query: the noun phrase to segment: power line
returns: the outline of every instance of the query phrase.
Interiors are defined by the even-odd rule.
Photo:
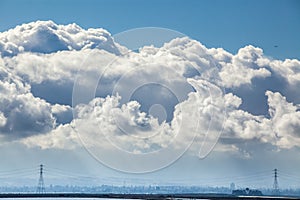
[[[101,177],[95,175],[78,172],[67,171],[62,169],[47,167],[45,170],[44,165],[40,164],[39,168],[34,168],[14,169],[7,171],[0,171],[0,178],[3,179],[3,178],[10,179],[24,177],[29,177],[36,173],[36,170],[39,170],[39,178],[36,193],[45,193],[44,176],[45,171],[48,178],[65,180],[74,182],[82,182],[82,181],[91,183],[99,180]],[[262,171],[250,172],[242,175],[226,176],[212,177],[201,180],[207,185],[214,184],[226,184],[229,182],[234,182],[239,184],[237,185],[245,185],[249,186],[254,187],[258,185],[269,185],[270,181],[270,174],[271,170],[266,170]],[[300,176],[294,172],[287,171],[287,172],[276,169],[272,170],[273,184],[272,192],[276,195],[280,192],[278,180],[279,176],[283,183],[289,182],[298,185],[300,182]]]

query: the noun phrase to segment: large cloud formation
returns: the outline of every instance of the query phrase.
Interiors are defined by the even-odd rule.
[[[196,135],[200,141],[206,137],[208,142],[214,142],[214,136],[219,137],[219,130],[223,129],[217,150],[224,151],[239,151],[244,141],[256,141],[260,144],[270,144],[277,148],[288,148],[299,147],[300,141],[300,97],[298,90],[300,83],[300,61],[295,59],[275,60],[264,55],[262,49],[250,45],[242,48],[234,55],[220,48],[207,48],[198,41],[187,38],[177,38],[166,43],[161,47],[147,46],[142,48],[137,52],[124,53],[127,49],[116,43],[108,31],[101,29],[92,29],[84,30],[75,24],[65,25],[58,25],[51,21],[38,21],[19,26],[0,34],[0,132],[2,140],[22,142],[29,147],[38,146],[42,148],[76,148],[78,144],[76,129],[81,128],[85,130],[82,135],[91,146],[98,145],[105,147],[105,138],[127,151],[140,153],[153,151],[173,144],[169,142],[181,131],[185,135],[182,146],[187,144],[194,135],[193,130],[199,130]],[[94,98],[84,105],[79,103],[72,108],[72,96],[73,84],[78,72],[88,75],[86,79],[81,81],[82,88],[91,88],[92,80],[101,76]],[[149,111],[154,104],[160,104],[165,107],[166,117],[162,119],[160,115],[154,116]],[[145,84],[144,88],[137,89],[132,98],[127,98],[132,87]],[[263,105],[267,109],[255,110],[255,108]],[[154,86],[146,83],[160,83]],[[71,117],[73,110],[75,118]],[[189,116],[188,120],[183,116]]]

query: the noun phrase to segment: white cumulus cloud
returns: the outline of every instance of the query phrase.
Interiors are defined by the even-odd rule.
[[[58,25],[51,21],[38,21],[18,26],[5,32],[0,33],[0,48],[2,56],[13,56],[19,53],[26,52],[49,53],[66,50],[72,50],[91,49],[96,48],[105,50],[116,54],[120,54],[120,51],[113,41],[110,33],[103,29],[92,29],[85,30],[75,24],[63,25]]]
[[[300,105],[295,105],[292,103],[287,102],[286,98],[276,91],[275,93],[267,90],[266,95],[268,96],[269,110],[271,118],[273,125],[273,130],[278,138],[277,145],[284,148],[290,148],[294,146],[298,146],[299,148],[300,140]]]
[[[166,43],[161,47],[148,46],[140,48],[138,52],[126,52],[126,48],[115,43],[110,33],[103,29],[83,29],[76,24],[58,25],[51,21],[39,21],[19,26],[0,34],[0,136],[19,139],[29,147],[36,146],[43,148],[78,148],[77,133],[89,145],[110,148],[107,140],[123,149],[132,152],[150,152],[171,145],[175,149],[187,145],[196,136],[196,140],[200,145],[195,151],[208,152],[220,136],[220,150],[241,150],[243,141],[255,141],[259,144],[268,144],[281,148],[299,147],[299,103],[296,97],[300,96],[297,88],[300,84],[300,60],[275,60],[265,56],[262,49],[250,45],[240,49],[237,54],[232,54],[221,48],[208,48],[199,42],[186,37],[175,39]],[[148,113],[152,104],[162,104],[167,115],[166,119],[158,119]],[[257,104],[263,104],[268,110],[262,114],[256,114],[252,108]],[[72,108],[72,98],[73,86],[75,79],[79,90],[74,90],[79,99]],[[172,139],[181,133],[181,143],[172,144]],[[240,92],[246,85],[248,90],[244,93]],[[81,102],[82,98],[88,101]],[[76,115],[72,115],[73,110]]]

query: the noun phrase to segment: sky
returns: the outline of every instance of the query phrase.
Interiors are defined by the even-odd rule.
[[[167,184],[229,186],[232,181],[239,187],[273,187],[273,169],[278,167],[280,187],[300,187],[298,167],[300,163],[300,95],[298,89],[300,85],[300,29],[300,1],[167,1],[140,1],[130,0],[92,1],[0,0],[0,154],[0,176],[2,185],[33,185],[37,183],[39,163],[45,164],[45,183],[50,184],[88,185],[107,184]]]
[[[39,20],[52,20],[60,24],[76,23],[84,28],[98,27],[107,29],[110,33],[115,34],[129,29],[143,27],[160,27],[172,29],[183,33],[191,37],[200,41],[209,47],[221,47],[235,54],[238,49],[246,45],[251,44],[263,48],[266,54],[272,57],[281,59],[288,58],[299,58],[300,41],[299,34],[300,3],[296,0],[291,0],[285,1],[281,0],[247,1],[232,0],[224,1],[217,0],[207,1],[202,0],[198,1],[189,0],[185,1],[175,0],[167,0],[161,1],[157,0],[147,1],[132,0],[128,1],[117,0],[105,1],[89,0],[85,1],[75,0],[53,1],[41,0],[16,0],[12,1],[8,0],[1,0],[0,3],[1,12],[0,17],[1,21],[0,26],[0,30],[3,31],[14,27],[19,24]]]

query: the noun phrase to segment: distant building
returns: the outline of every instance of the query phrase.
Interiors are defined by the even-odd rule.
[[[232,194],[234,195],[238,195],[241,196],[239,195],[246,196],[261,196],[263,195],[261,191],[259,190],[251,190],[248,188],[244,189],[236,190],[232,190]]]
[[[230,189],[231,191],[235,190],[235,183],[231,183],[230,185]]]

